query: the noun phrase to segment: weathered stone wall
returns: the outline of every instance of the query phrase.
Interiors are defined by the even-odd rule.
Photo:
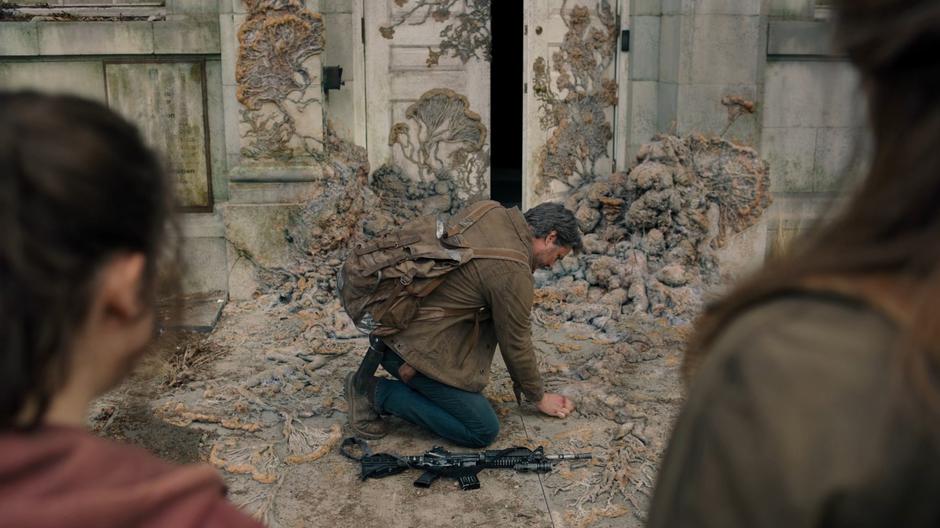
[[[636,0],[631,3],[631,44],[628,85],[625,97],[627,104],[627,150],[630,155],[656,133],[723,135],[726,139],[756,148],[769,163],[774,204],[766,215],[765,240],[742,240],[722,260],[747,270],[767,254],[782,252],[797,234],[811,227],[816,219],[832,210],[832,200],[844,194],[851,177],[859,174],[865,162],[857,147],[864,138],[862,99],[852,67],[831,50],[831,27],[827,11],[814,0]],[[732,117],[722,100],[733,95],[755,103],[754,112]]]
[[[759,135],[759,128],[753,119],[740,119],[726,131],[728,110],[720,103],[725,96],[739,96],[749,100],[757,100],[761,81],[761,52],[764,36],[764,17],[759,0],[705,0],[693,2],[686,0],[639,0],[631,3],[630,95],[629,152],[633,153],[655,132],[718,134],[725,130],[726,137],[754,146]]]
[[[0,21],[0,89],[34,89],[56,93],[69,93],[108,103],[107,82],[133,81],[136,88],[147,91],[148,86],[124,71],[126,64],[147,65],[169,60],[184,63],[194,68],[195,74],[187,78],[187,84],[174,87],[194,94],[188,126],[203,125],[208,139],[208,150],[194,140],[191,154],[202,173],[207,167],[212,181],[201,187],[199,199],[205,206],[207,189],[211,187],[211,203],[223,203],[229,198],[225,159],[225,124],[223,116],[218,3],[169,0],[162,6],[147,5],[115,8],[83,5],[93,3],[59,0],[47,2],[16,2],[24,7],[15,21]],[[224,231],[218,212],[186,213],[182,218],[184,241],[182,251],[187,271],[182,285],[187,293],[228,290]],[[193,130],[201,136],[202,130]]]
[[[778,199],[769,217],[769,254],[783,252],[797,235],[811,228],[817,219],[834,211],[833,202],[844,196],[865,168],[865,123],[864,100],[856,73],[847,62],[831,50],[831,23],[804,16],[813,2],[781,2],[780,8],[788,18],[772,18],[768,25],[768,44],[765,77],[761,151],[770,164],[773,190]]]
[[[0,87],[66,91],[106,102],[107,63],[113,61],[204,60],[212,212],[185,214],[186,291],[227,290],[235,297],[251,296],[259,283],[259,269],[244,258],[245,253],[261,255],[255,263],[265,268],[286,268],[294,262],[283,229],[336,180],[327,155],[326,121],[332,123],[333,139],[369,148],[373,174],[384,160],[397,159],[405,172],[417,172],[421,163],[407,165],[407,142],[417,140],[403,136],[407,109],[438,93],[424,88],[457,83],[448,102],[471,97],[464,114],[489,125],[488,106],[478,102],[485,59],[462,61],[455,50],[423,47],[425,37],[437,39],[452,19],[428,19],[427,26],[389,26],[400,19],[352,0],[210,1],[167,0],[163,5],[122,8],[131,18],[104,20],[108,7],[70,7],[72,18],[42,14],[33,21],[0,22]],[[852,147],[862,135],[861,99],[852,70],[829,50],[828,22],[819,19],[814,0],[632,0],[620,26],[631,28],[630,53],[618,53],[617,120],[611,120],[616,171],[630,170],[640,147],[658,134],[718,136],[754,148],[769,162],[773,205],[761,221],[718,251],[723,269],[733,275],[758,265],[766,253],[781,251],[792,237],[830,209],[830,200],[843,189],[842,175],[859,159]],[[312,40],[296,40],[272,86],[266,72],[253,68],[275,40],[288,41],[290,23],[268,34],[270,16],[291,18],[293,27],[314,28]],[[422,185],[406,191],[420,198],[414,209],[448,210],[461,195],[448,178],[430,177]],[[370,130],[365,81],[371,71],[370,100],[385,94],[388,125]],[[344,87],[324,95],[320,78],[321,66],[343,66]],[[362,59],[369,46],[380,46],[390,58],[383,77],[369,69]],[[382,91],[382,83],[415,87],[405,99]],[[394,166],[380,173],[379,186],[398,185]],[[489,144],[462,159],[484,160]],[[731,98],[756,103],[743,113]],[[81,3],[57,0],[48,3],[51,8]]]

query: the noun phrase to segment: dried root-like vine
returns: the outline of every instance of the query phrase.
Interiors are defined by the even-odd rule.
[[[286,160],[300,153],[310,155],[315,146],[323,142],[299,132],[295,116],[318,99],[318,94],[312,94],[312,86],[317,74],[308,71],[307,60],[323,51],[325,41],[322,17],[306,9],[301,0],[245,0],[250,15],[238,30],[239,49],[235,74],[237,86],[236,97],[243,107],[241,114],[242,123],[247,129],[244,135],[252,141],[241,152],[247,158]]]
[[[239,502],[238,507],[243,510],[249,512],[251,516],[258,520],[265,526],[275,526],[275,500],[284,482],[284,478],[280,477],[274,486],[269,489],[263,489],[256,492]]]
[[[553,482],[545,485],[555,494],[581,491],[581,493],[565,514],[566,521],[573,526],[590,526],[602,518],[617,518],[632,512],[638,514],[646,509],[646,505],[638,503],[634,496],[647,498],[651,495],[655,471],[650,459],[646,442],[628,432],[622,435],[617,434],[604,443],[609,446],[602,455],[597,456],[592,467],[574,470],[553,472]],[[624,502],[629,503],[630,507],[625,506]],[[564,482],[558,483],[558,478]]]
[[[229,439],[223,442],[214,444],[209,454],[209,463],[213,466],[231,473],[250,475],[253,480],[265,484],[271,484],[277,481],[278,477],[276,469],[279,462],[273,444],[265,444],[240,447],[235,439]]]
[[[746,114],[754,114],[757,106],[754,102],[743,97],[735,95],[730,95],[722,98],[721,104],[727,108],[728,116],[728,122],[718,137],[724,137],[727,132],[736,121],[740,117]]]
[[[247,422],[235,417],[227,417],[220,415],[210,413],[198,412],[189,410],[182,402],[175,405],[169,404],[157,409],[156,412],[165,422],[181,427],[185,427],[197,422],[216,424],[226,429],[250,432],[255,432],[262,429],[262,425],[257,422]]]
[[[486,174],[489,163],[489,152],[485,148],[487,132],[480,115],[470,110],[468,98],[449,89],[439,88],[427,91],[414,103],[406,109],[405,115],[409,122],[395,123],[391,128],[388,142],[391,147],[398,146],[403,158],[417,168],[420,182],[452,181],[457,185],[461,200],[470,201],[485,194],[487,189]]]
[[[561,15],[568,29],[560,49],[552,55],[550,69],[544,57],[537,58],[533,65],[533,90],[539,104],[541,128],[552,131],[552,135],[540,152],[539,179],[536,183],[536,192],[544,194],[553,180],[563,189],[575,188],[597,178],[597,161],[608,156],[608,144],[613,137],[611,125],[606,116],[606,111],[617,103],[617,84],[607,73],[615,57],[617,28],[609,0],[601,0],[593,17],[588,7],[578,6],[567,10],[567,0],[562,4]],[[557,76],[552,88],[552,72]]]
[[[333,424],[328,431],[311,429],[286,413],[283,413],[284,423],[283,434],[287,444],[289,455],[286,460],[288,464],[299,464],[308,463],[319,459],[334,449],[342,438],[342,432],[339,424]]]
[[[407,23],[411,25],[421,25],[431,19],[440,24],[452,20],[440,33],[441,40],[437,48],[429,47],[427,63],[428,68],[438,65],[441,56],[452,56],[458,58],[465,64],[471,59],[485,60],[490,63],[492,56],[492,38],[490,29],[491,11],[491,0],[415,0],[412,4],[397,20],[379,28],[380,34],[387,39],[394,39],[395,28]],[[404,8],[409,4],[409,0],[394,0],[397,6]]]
[[[172,386],[178,386],[192,379],[194,371],[206,367],[219,358],[227,350],[223,347],[210,345],[207,339],[199,342],[188,343],[172,358],[171,365],[172,369],[171,374],[167,380],[167,385]]]

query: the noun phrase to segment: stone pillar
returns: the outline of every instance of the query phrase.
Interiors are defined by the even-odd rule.
[[[766,44],[766,32],[762,23],[761,2],[754,0],[663,0],[660,45],[659,127],[683,135],[692,133],[721,134],[729,123],[729,109],[721,103],[725,96],[738,96],[756,103],[760,93]],[[759,144],[760,130],[758,116],[742,115],[725,133],[725,137],[751,146]]]
[[[761,140],[761,96],[766,52],[766,16],[762,11],[762,2],[757,0],[661,0],[660,7],[658,84],[656,92],[658,130],[679,135],[700,134],[708,136],[720,135],[736,143],[758,148]],[[763,262],[767,240],[767,215],[760,222],[730,240],[728,245],[719,252],[723,273],[733,277],[749,272]],[[732,122],[728,106],[723,105],[723,99],[734,96],[757,103],[755,115],[744,113]]]
[[[628,82],[620,84],[626,84],[626,100],[617,106],[626,111],[624,130],[626,137],[625,154],[618,153],[617,170],[627,170],[635,163],[635,156],[640,146],[648,142],[658,133],[667,129],[660,125],[659,113],[660,71],[660,51],[662,20],[662,0],[631,0],[630,5],[629,28],[631,32],[630,52],[625,54],[621,52],[621,57],[628,56]],[[621,97],[625,97],[622,90]]]
[[[324,132],[321,54],[325,46],[325,31],[318,0],[308,0],[295,3],[283,2],[278,9],[265,9],[259,0],[219,0],[225,138],[229,201],[221,207],[228,243],[229,289],[231,298],[245,298],[254,293],[261,273],[290,267],[289,239],[285,230],[302,208],[301,204],[317,195],[323,186]]]

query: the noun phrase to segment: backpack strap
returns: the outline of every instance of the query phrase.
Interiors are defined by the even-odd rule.
[[[463,217],[459,222],[448,227],[445,232],[443,238],[449,238],[460,235],[489,212],[494,209],[501,207],[499,202],[488,200],[475,203],[472,207]]]
[[[375,251],[406,246],[420,241],[421,237],[415,233],[403,236],[399,235],[386,235],[379,238],[370,243],[365,243],[357,245],[354,250],[356,255],[361,256]]]
[[[459,222],[447,228],[442,239],[457,237],[463,233],[492,210],[502,207],[499,202],[489,200],[478,202],[471,207]],[[526,266],[530,266],[530,258],[524,253],[518,250],[501,248],[469,248],[473,250],[472,259],[478,258],[518,262]]]
[[[526,266],[530,266],[530,260],[528,256],[522,252],[514,249],[496,248],[473,248],[473,253],[471,258],[476,259],[480,258],[485,259],[501,260],[517,262]]]

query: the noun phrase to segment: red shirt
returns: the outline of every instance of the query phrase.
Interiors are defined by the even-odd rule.
[[[258,528],[262,525],[238,510],[225,499],[225,486],[214,469],[206,465],[178,466],[162,460],[140,448],[100,438],[82,429],[66,427],[41,427],[34,432],[0,432],[0,527],[72,528],[87,527],[211,527]]]

